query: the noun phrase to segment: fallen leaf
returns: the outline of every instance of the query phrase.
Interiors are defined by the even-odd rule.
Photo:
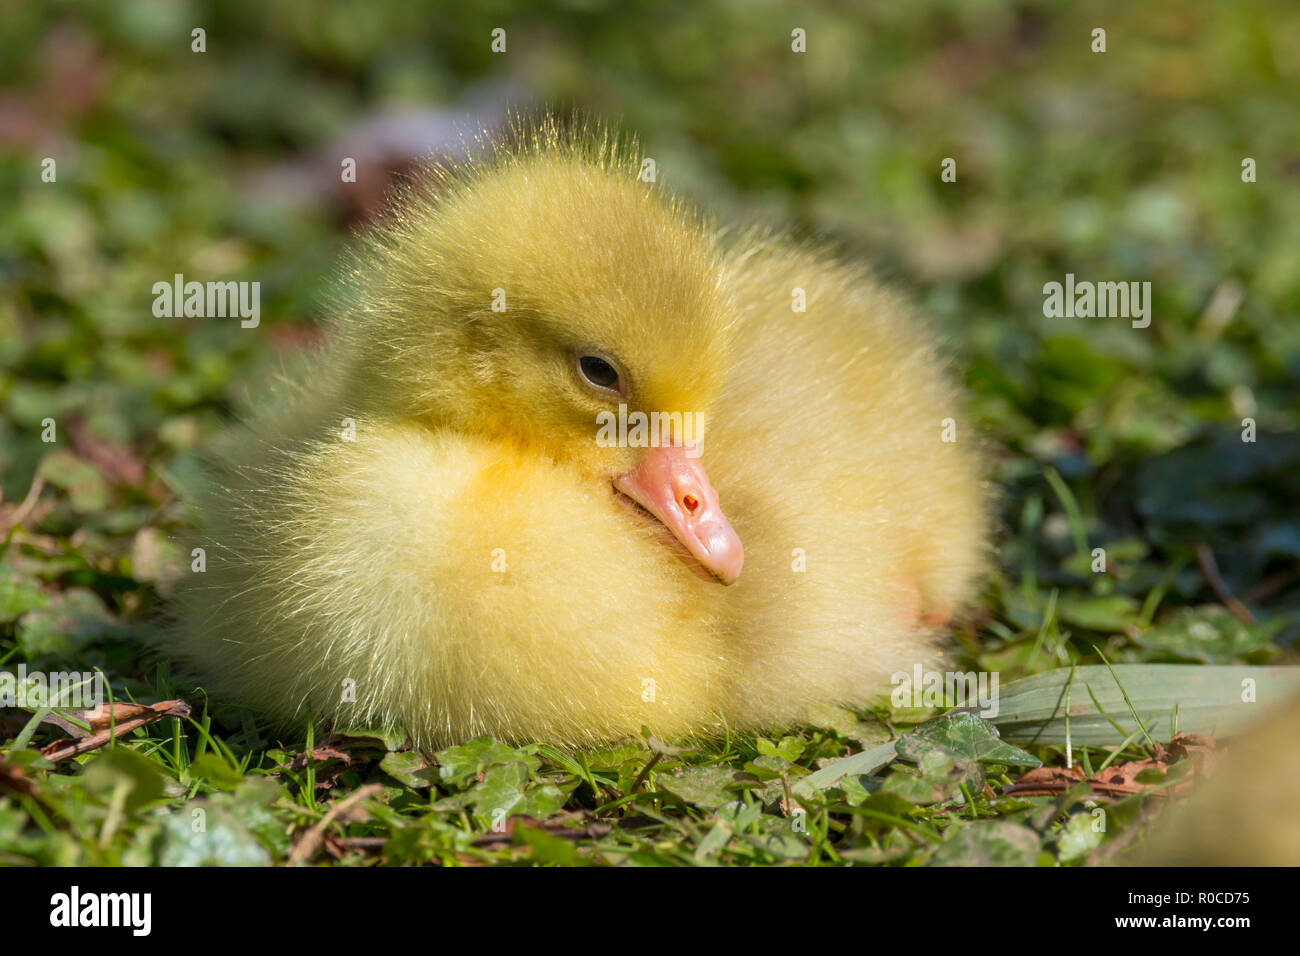
[[[136,486],[142,483],[147,471],[146,461],[131,450],[94,434],[89,429],[82,418],[75,416],[68,422],[67,428],[76,454],[91,464],[109,481],[117,485]]]
[[[1087,777],[1078,765],[1068,769],[1042,767],[1033,769],[1002,790],[1003,795],[1029,796],[1058,795],[1086,781],[1095,795],[1117,798],[1142,793],[1162,785],[1170,771],[1177,765],[1181,770],[1184,761],[1191,761],[1186,773],[1172,786],[1154,790],[1157,795],[1181,795],[1193,786],[1194,778],[1205,774],[1212,764],[1215,753],[1215,740],[1207,734],[1176,734],[1167,748],[1158,743],[1154,744],[1155,754],[1152,758],[1115,763],[1092,777]]]
[[[45,717],[43,722],[57,726],[77,739],[83,738],[93,733],[104,730],[120,722],[152,712],[154,706],[127,702],[115,702],[106,706],[102,704],[93,710],[75,710],[53,711]],[[74,720],[88,725],[89,729],[84,729],[73,722]]]
[[[113,740],[124,736],[135,729],[167,716],[188,717],[191,712],[190,706],[182,700],[171,700],[148,705],[128,705],[134,707],[139,706],[140,710],[125,719],[117,720],[109,727],[108,716],[104,716],[104,728],[95,733],[77,740],[65,739],[57,740],[41,750],[43,756],[55,763],[101,747]]]

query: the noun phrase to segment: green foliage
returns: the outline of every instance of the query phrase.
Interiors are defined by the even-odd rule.
[[[637,131],[662,180],[730,221],[777,221],[868,261],[919,299],[963,369],[1001,499],[999,550],[980,617],[957,632],[951,667],[999,671],[1004,682],[1081,664],[1076,706],[1114,690],[1103,665],[1178,665],[1157,698],[1183,694],[1181,714],[1160,710],[1163,733],[1222,706],[1192,674],[1210,667],[1289,662],[1300,625],[1300,297],[1294,46],[1300,15],[1294,4],[952,3],[818,5],[798,10],[809,53],[790,53],[791,10],[783,5],[583,2],[474,4],[436,15],[402,0],[347,4],[127,0],[113,4],[15,4],[0,35],[6,144],[0,171],[0,665],[104,672],[116,700],[188,699],[199,717],[163,719],[53,768],[31,748],[65,735],[34,708],[0,710],[0,864],[280,864],[349,794],[376,789],[326,823],[312,862],[750,865],[1081,864],[1138,817],[1138,798],[1109,807],[1105,832],[1079,799],[1000,797],[999,788],[1034,762],[1063,763],[1063,737],[999,736],[977,717],[819,708],[783,736],[680,745],[630,742],[585,755],[477,739],[429,756],[407,750],[400,729],[360,727],[313,748],[237,715],[208,718],[202,689],[181,685],[145,650],[175,569],[188,563],[186,497],[200,482],[199,456],[267,375],[317,332],[353,206],[337,188],[337,154],[369,141],[365,119],[436,104],[460,118],[497,99],[573,104]],[[154,317],[152,285],[176,274],[262,282],[263,323]],[[1070,272],[1082,279],[1151,281],[1153,323],[1044,317],[1041,286]],[[1077,720],[1074,755],[1101,762],[1109,718]],[[1108,717],[1136,734],[1121,698],[1106,699]],[[507,24],[510,54],[491,54],[489,32]],[[1089,51],[1090,29],[1106,24],[1109,52]],[[207,53],[190,52],[192,25],[207,29]],[[939,180],[943,158],[957,158],[957,182]],[[40,181],[43,158],[57,159],[57,182]],[[1245,156],[1257,161],[1258,183],[1241,182]],[[1141,737],[1110,759],[1141,754]]]

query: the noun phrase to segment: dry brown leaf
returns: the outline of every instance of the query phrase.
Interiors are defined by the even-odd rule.
[[[1193,762],[1187,774],[1171,787],[1153,791],[1160,795],[1180,795],[1192,787],[1194,779],[1205,774],[1213,763],[1215,748],[1215,738],[1205,735],[1179,733],[1166,748],[1157,742],[1154,746],[1155,755],[1151,758],[1113,764],[1092,777],[1087,777],[1078,765],[1068,769],[1043,767],[1033,769],[1002,790],[1004,795],[1028,796],[1060,794],[1086,780],[1095,795],[1117,798],[1145,792],[1163,786],[1160,782],[1146,783],[1136,780],[1143,772],[1154,769],[1164,775],[1176,764],[1189,760]]]
[[[117,716],[117,704],[103,710],[101,728],[92,734],[76,739],[63,739],[54,742],[41,749],[44,757],[56,763],[103,746],[112,740],[124,736],[137,728],[167,716],[188,717],[191,712],[190,706],[182,700],[171,700],[148,705],[129,704],[124,706],[134,709],[124,719]]]
[[[310,763],[323,764],[315,769],[314,781],[317,790],[329,790],[335,787],[340,776],[353,766],[354,754],[348,750],[325,745],[306,752],[297,752],[286,768],[291,771],[300,772],[306,769]]]
[[[1024,796],[1041,795],[1052,795],[1066,791],[1084,780],[1085,776],[1081,767],[1077,764],[1070,768],[1049,767],[1045,766],[1034,768],[1020,777],[1014,784],[1003,788],[1003,794]]]
[[[307,767],[309,760],[313,762],[323,762],[336,759],[341,761],[346,765],[350,765],[352,761],[351,753],[328,746],[322,746],[307,752],[296,753],[289,764],[289,769],[296,771],[302,771]]]
[[[77,710],[55,711],[46,716],[43,722],[58,726],[74,738],[79,739],[108,728],[115,724],[153,711],[153,706],[126,702],[115,702],[107,706],[103,705],[92,710]],[[89,725],[89,730],[84,729],[76,724],[73,720]]]
[[[75,453],[92,465],[111,483],[135,487],[142,483],[146,475],[147,467],[145,460],[129,449],[95,435],[88,428],[80,417],[73,417],[68,424],[68,430]]]

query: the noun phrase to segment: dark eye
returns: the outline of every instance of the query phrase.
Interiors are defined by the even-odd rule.
[[[607,391],[620,392],[621,386],[619,373],[610,362],[598,356],[592,355],[583,355],[578,358],[578,367],[581,374],[588,384],[596,388]]]

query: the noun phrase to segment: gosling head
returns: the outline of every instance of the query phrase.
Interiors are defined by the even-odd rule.
[[[392,218],[371,237],[351,270],[361,297],[343,330],[353,364],[351,393],[365,408],[514,443],[614,489],[630,507],[647,511],[672,535],[669,543],[698,570],[728,585],[738,579],[744,552],[707,475],[704,425],[723,380],[734,311],[721,285],[717,255],[704,222],[638,178],[639,161],[631,151],[608,143],[568,140],[553,134],[466,169],[435,170],[400,197]]]

